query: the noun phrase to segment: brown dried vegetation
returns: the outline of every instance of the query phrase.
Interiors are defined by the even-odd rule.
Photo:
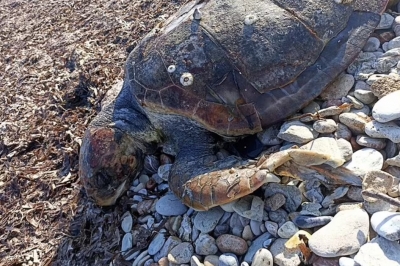
[[[78,1],[52,0],[0,0],[0,218],[0,265],[20,265],[34,259],[37,265],[107,265],[113,260],[123,262],[119,254],[120,240],[120,216],[129,207],[125,198],[115,208],[103,209],[98,208],[85,198],[77,176],[79,147],[84,130],[99,109],[99,104],[107,90],[118,80],[123,79],[123,68],[127,55],[137,44],[141,37],[155,25],[177,10],[184,0],[164,1],[139,0],[135,1],[115,0],[82,0]]]

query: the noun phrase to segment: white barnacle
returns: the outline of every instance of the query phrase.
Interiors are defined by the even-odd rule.
[[[175,72],[176,68],[176,66],[174,65],[170,65],[170,67],[169,65],[167,69],[168,73],[172,73]]]
[[[194,19],[196,20],[200,20],[201,19],[201,15],[202,15],[200,10],[196,8],[194,11],[193,16]]]
[[[255,23],[257,21],[258,17],[254,14],[249,14],[248,16],[247,14],[244,21],[245,25],[251,25]]]
[[[354,1],[352,0],[334,0],[335,3],[340,4],[350,4]]]
[[[180,78],[180,83],[184,86],[189,86],[193,84],[193,77],[191,73],[188,73],[186,72],[182,74]]]

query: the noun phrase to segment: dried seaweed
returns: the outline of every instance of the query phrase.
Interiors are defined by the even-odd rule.
[[[122,260],[118,252],[120,239],[119,217],[127,207],[123,200],[113,209],[100,209],[88,202],[82,190],[77,176],[79,147],[84,130],[99,109],[99,102],[115,81],[123,78],[124,63],[128,54],[143,36],[157,23],[164,20],[185,1],[131,1],[83,0],[79,1],[51,0],[0,0],[0,194],[0,265],[19,265],[33,259],[37,265],[103,265]]]

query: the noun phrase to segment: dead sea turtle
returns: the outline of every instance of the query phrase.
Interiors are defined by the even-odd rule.
[[[215,154],[216,136],[239,137],[256,133],[273,124],[281,121],[298,110],[320,94],[325,87],[350,64],[380,21],[380,14],[385,10],[388,0],[246,0],[206,0],[190,2],[175,15],[149,33],[131,53],[126,64],[125,79],[119,95],[99,113],[90,125],[84,136],[80,153],[80,177],[89,196],[93,197],[99,205],[112,205],[138,175],[142,169],[144,156],[152,153],[159,147],[176,158],[169,177],[170,188],[187,205],[199,210],[203,210],[232,201],[252,192],[265,183],[267,173],[259,168],[240,168],[241,158],[231,156],[217,161]],[[290,159],[287,155],[279,164]],[[263,167],[271,172],[274,167]]]

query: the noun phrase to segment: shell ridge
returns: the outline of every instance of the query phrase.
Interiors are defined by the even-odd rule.
[[[311,28],[309,24],[308,26],[307,23],[293,12],[293,11],[281,5],[278,1],[274,0],[272,0],[273,3],[280,8],[284,10],[290,14],[298,21],[316,38],[321,41],[324,42],[318,35],[316,31]]]

